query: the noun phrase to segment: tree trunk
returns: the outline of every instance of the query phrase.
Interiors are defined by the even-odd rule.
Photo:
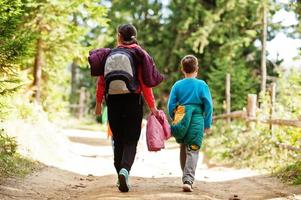
[[[261,93],[264,94],[265,94],[266,90],[266,81],[267,77],[266,60],[266,49],[267,31],[267,6],[265,2],[264,1],[263,9],[262,27],[263,25],[262,33],[262,39],[261,44],[262,42],[261,59]]]
[[[166,58],[164,64],[164,66],[174,66],[174,71],[177,71],[178,69],[177,64],[173,62],[175,58],[175,53],[174,51],[179,47],[181,39],[182,39],[182,34],[178,31],[177,30],[177,35],[172,47],[171,50],[167,50],[165,58]]]
[[[75,97],[74,96],[76,92],[76,82],[77,70],[77,66],[78,66],[75,61],[75,59],[72,63],[71,68],[71,97]]]
[[[34,79],[33,83],[34,89],[34,97],[37,103],[38,102],[39,104],[40,100],[40,93],[41,95],[40,88],[41,84],[42,70],[42,40],[40,37],[37,41],[37,46],[35,58],[34,65],[34,75],[33,73]]]
[[[85,88],[83,87],[81,87],[80,90],[79,104],[78,111],[78,118],[81,119],[83,118],[85,110],[85,105],[84,105],[86,98]]]
[[[226,114],[230,114],[231,112],[231,77],[229,73],[227,73],[226,78]],[[228,118],[227,121],[229,123],[231,122],[231,118]]]

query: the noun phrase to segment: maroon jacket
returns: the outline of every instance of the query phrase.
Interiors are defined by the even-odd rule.
[[[153,60],[147,52],[138,45],[137,44],[133,44],[131,45],[127,45],[127,48],[130,47],[129,50],[134,53],[134,54],[141,64],[142,66],[142,77],[144,84],[148,87],[154,87],[158,85],[163,81],[163,77],[157,69]],[[104,74],[104,68],[107,56],[111,53],[111,49],[107,48],[100,48],[90,51],[89,54],[88,60],[91,67],[91,75],[94,76],[99,76]],[[117,47],[125,47],[121,45]]]

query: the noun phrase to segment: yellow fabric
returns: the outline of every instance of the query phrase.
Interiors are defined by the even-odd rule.
[[[175,124],[176,124],[182,120],[185,114],[185,107],[183,106],[177,106],[177,109],[175,111],[174,119],[172,123]]]
[[[199,149],[200,147],[198,145],[192,144],[191,146],[190,144],[190,149],[195,151]]]

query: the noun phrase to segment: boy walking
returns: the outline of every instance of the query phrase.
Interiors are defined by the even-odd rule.
[[[181,60],[182,70],[185,78],[176,82],[172,87],[168,102],[168,111],[170,116],[173,120],[171,127],[172,133],[178,143],[180,143],[180,162],[183,173],[182,181],[183,183],[183,191],[188,192],[193,192],[192,186],[195,178],[195,172],[199,155],[199,150],[201,146],[204,133],[210,129],[212,121],[212,109],[213,111],[211,94],[207,84],[202,80],[197,79],[198,69],[198,61],[196,57],[192,55],[187,55]]]

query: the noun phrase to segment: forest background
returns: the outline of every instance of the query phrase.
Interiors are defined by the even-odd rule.
[[[19,119],[35,125],[41,120],[49,121],[54,123],[80,116],[81,121],[95,121],[94,111],[95,101],[95,78],[91,77],[87,60],[88,52],[93,49],[103,47],[114,47],[116,43],[116,29],[119,24],[132,23],[137,27],[139,44],[148,51],[153,58],[158,68],[165,76],[164,83],[154,89],[158,108],[165,109],[170,89],[174,82],[182,78],[179,65],[181,58],[187,54],[193,54],[198,57],[200,65],[199,77],[207,82],[211,90],[214,103],[214,115],[225,113],[225,82],[227,73],[231,74],[231,111],[241,110],[246,106],[248,93],[258,94],[260,107],[257,114],[261,118],[269,115],[265,105],[269,105],[268,90],[270,83],[277,83],[276,108],[274,114],[276,118],[301,119],[301,81],[300,62],[284,62],[282,55],[271,56],[273,48],[262,53],[264,18],[268,21],[266,42],[272,41],[280,33],[299,42],[301,31],[301,6],[299,1],[257,0],[173,0],[169,1],[149,0],[125,0],[121,1],[77,0],[0,0],[0,115],[1,123],[14,119]],[[279,149],[275,144],[281,142],[298,147],[301,136],[301,129],[277,127],[271,134],[266,125],[257,124],[255,130],[248,130],[242,122],[236,121],[230,124],[219,122],[215,124],[212,133],[205,142],[205,146],[212,158],[221,162],[234,162],[240,160],[240,165],[253,166],[255,161],[262,164],[257,167],[279,172],[295,183],[301,183],[301,166],[299,153]],[[0,147],[1,173],[6,175],[15,163],[15,157],[20,158],[16,153],[17,144],[14,139],[6,135],[4,127],[1,131]],[[274,20],[275,15],[283,12],[293,16],[293,23],[286,24]],[[264,62],[266,66],[264,81],[267,85],[262,89],[263,72],[262,67],[262,56],[269,58]],[[300,47],[293,59],[300,61]],[[279,52],[286,46],[280,42]],[[284,162],[278,164],[279,159]]]

